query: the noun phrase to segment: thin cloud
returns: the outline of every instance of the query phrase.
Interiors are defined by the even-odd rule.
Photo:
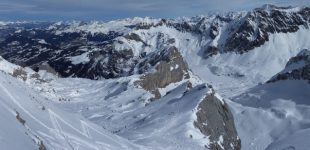
[[[25,4],[16,3],[8,2],[0,2],[0,12],[3,13],[15,12],[16,11],[25,12],[25,11],[27,12],[28,10],[35,9],[36,7],[35,5]]]
[[[210,12],[219,12],[228,11],[245,10],[260,6],[267,3],[282,5],[310,5],[310,0],[234,0],[158,0],[82,0],[3,0],[0,3],[0,16],[9,20],[31,20],[35,19],[40,20],[70,20],[74,19],[91,20],[107,20],[132,17],[138,16],[143,17],[148,16],[155,17],[172,18],[182,16],[191,16],[203,14]]]

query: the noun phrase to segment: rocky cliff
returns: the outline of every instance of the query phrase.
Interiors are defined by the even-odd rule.
[[[307,49],[305,49],[301,51],[297,56],[293,57],[290,59],[285,67],[285,69],[276,75],[271,79],[267,83],[274,82],[281,80],[306,80],[310,81],[310,51]]]

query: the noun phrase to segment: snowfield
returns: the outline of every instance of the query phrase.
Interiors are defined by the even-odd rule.
[[[283,149],[287,148],[294,149],[307,149],[310,145],[307,141],[308,133],[310,133],[306,130],[310,128],[310,120],[309,115],[310,111],[309,100],[309,90],[310,86],[308,81],[282,81],[259,86],[231,99],[235,102],[230,102],[232,110],[236,119],[238,133],[242,139],[243,149]],[[298,139],[295,138],[291,139],[291,137],[296,137],[299,135]]]
[[[38,72],[42,77],[49,80],[40,82],[30,78],[24,81],[20,77],[14,78],[9,74],[15,71],[11,68],[20,68],[2,59],[0,62],[0,66],[12,66],[10,67],[1,67],[0,77],[1,105],[2,111],[1,115],[5,115],[2,126],[5,130],[1,131],[1,147],[12,149],[18,149],[22,148],[31,149],[35,149],[39,147],[42,142],[47,149],[99,149],[108,149],[112,150],[125,149],[204,149],[204,145],[208,145],[208,137],[202,135],[198,129],[194,127],[193,122],[195,120],[196,108],[201,99],[208,93],[208,88],[198,79],[194,77],[189,79],[196,87],[184,96],[184,94],[187,89],[187,82],[183,81],[178,84],[173,84],[168,88],[161,90],[166,95],[162,99],[152,103],[144,100],[153,97],[150,93],[137,87],[133,84],[137,77],[133,76],[132,77],[99,81],[95,81],[87,79],[71,78],[58,78],[48,73],[42,72]],[[23,142],[18,145],[14,144],[15,138],[18,135]],[[34,72],[29,69],[26,73],[30,74]],[[15,131],[9,134],[5,131]],[[6,137],[7,134],[12,137]]]
[[[103,128],[129,140],[136,144],[141,145],[149,149],[204,149],[203,147],[208,144],[207,138],[198,131],[193,125],[195,110],[197,105],[207,92],[208,88],[200,89],[204,85],[199,85],[185,96],[183,96],[187,86],[186,82],[180,84],[175,86],[170,90],[166,90],[168,94],[155,102],[148,102],[143,100],[153,96],[144,90],[137,88],[133,85],[134,77],[129,78],[122,78],[115,80],[94,81],[86,79],[57,79],[47,84],[40,90],[42,95],[49,97],[60,107],[65,110],[83,115],[87,119],[99,125]],[[64,101],[58,101],[63,98],[67,99]],[[53,91],[49,93],[44,90]]]
[[[0,145],[1,149],[38,149],[40,145],[48,149],[54,150],[65,149],[87,149],[91,150],[112,149],[146,149],[136,145],[126,139],[120,137],[87,120],[80,115],[60,109],[52,103],[52,101],[45,97],[43,97],[36,91],[30,88],[29,85],[22,81],[13,77],[7,73],[0,71],[0,102],[1,118]],[[3,65],[1,65],[1,69],[3,69]]]

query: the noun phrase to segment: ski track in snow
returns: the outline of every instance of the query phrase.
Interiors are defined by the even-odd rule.
[[[140,149],[141,147],[134,144],[127,140],[117,136],[117,135],[102,131],[97,126],[85,121],[76,114],[71,114],[71,112],[64,112],[54,107],[55,105],[47,101],[43,102],[43,98],[34,91],[32,89],[31,84],[26,84],[22,81],[16,79],[2,72],[0,72],[1,79],[0,90],[2,94],[0,104],[2,109],[12,115],[12,119],[23,131],[21,132],[28,134],[27,139],[33,140],[31,144],[36,146],[41,140],[47,148],[53,150],[63,149],[66,150],[100,150],[123,149]],[[17,112],[25,123],[21,124],[16,119]],[[13,80],[6,81],[2,81],[5,78]],[[12,91],[12,89],[19,90],[18,92]],[[0,137],[2,137],[2,132],[0,132]],[[12,138],[7,140],[13,140]]]
[[[19,103],[17,99],[14,99],[16,98],[12,95],[11,94],[1,83],[0,85],[1,89],[7,94],[16,105],[28,115],[34,120],[40,124],[41,125],[45,127],[45,128],[49,128],[48,126],[39,120],[34,116]]]
[[[92,137],[90,134],[88,125],[83,121],[81,119],[81,123],[84,135],[89,138],[93,138]]]

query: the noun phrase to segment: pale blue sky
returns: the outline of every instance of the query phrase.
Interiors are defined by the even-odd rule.
[[[31,20],[44,21],[51,20],[55,21],[60,20],[109,20],[125,18],[138,16],[143,17],[148,16],[158,18],[173,18],[181,16],[189,16],[202,15],[211,12],[220,12],[241,10],[245,10],[261,6],[268,3],[284,6],[292,5],[293,6],[309,6],[310,0],[0,0],[0,20],[9,20],[13,21],[18,20]]]

